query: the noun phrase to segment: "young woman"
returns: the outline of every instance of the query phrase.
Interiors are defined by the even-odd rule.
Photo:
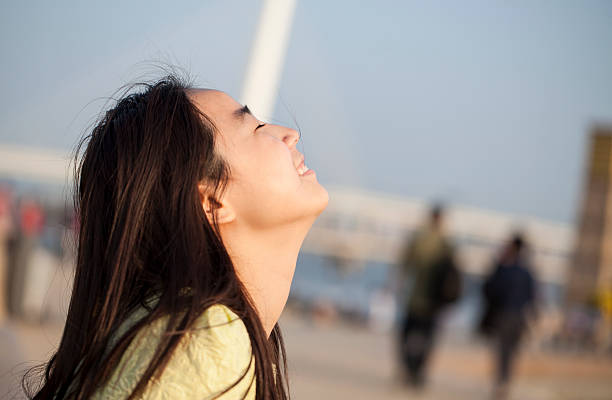
[[[295,147],[301,137],[294,130],[261,122],[248,109],[223,92],[191,88],[172,76],[139,87],[109,110],[82,144],[86,146],[79,167],[75,200],[79,219],[78,250],[76,274],[66,325],[58,351],[49,362],[35,399],[137,398],[182,399],[283,399],[288,397],[284,346],[277,322],[287,300],[300,246],[312,223],[327,205],[328,195]]]

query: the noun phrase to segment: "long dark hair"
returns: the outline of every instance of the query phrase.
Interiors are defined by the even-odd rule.
[[[129,398],[142,392],[151,378],[160,376],[178,343],[206,308],[214,304],[225,304],[243,320],[250,338],[255,365],[256,399],[284,399],[289,397],[284,344],[277,324],[268,339],[252,300],[238,277],[221,238],[216,221],[208,221],[202,206],[198,184],[203,183],[210,188],[210,200],[213,205],[231,178],[229,167],[215,150],[216,129],[212,121],[191,102],[187,94],[191,86],[171,74],[157,82],[133,85],[101,119],[79,146],[82,154],[76,167],[75,207],[78,217],[78,248],[75,279],[66,323],[59,348],[46,365],[42,381],[32,390],[31,374],[26,374],[23,381],[24,390],[32,398],[88,398],[108,380],[123,354],[140,329],[161,317],[169,317],[165,333],[151,361]],[[110,339],[124,321],[152,295],[159,299],[149,312],[112,345]]]

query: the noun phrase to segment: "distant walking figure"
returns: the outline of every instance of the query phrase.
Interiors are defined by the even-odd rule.
[[[442,226],[443,211],[441,207],[437,206],[432,209],[429,220],[426,225],[414,234],[400,260],[400,268],[406,282],[411,277],[413,282],[410,294],[404,302],[403,307],[404,311],[399,325],[399,347],[400,359],[405,375],[409,382],[416,386],[424,385],[425,375],[424,370],[433,346],[435,331],[436,318],[443,306],[456,300],[461,290],[461,277],[455,264],[453,247],[444,234]]]
[[[485,311],[480,327],[482,332],[492,337],[497,355],[497,367],[494,398],[501,399],[506,398],[512,368],[522,335],[525,330],[528,314],[533,311],[535,286],[533,278],[529,270],[525,254],[525,245],[523,237],[517,234],[506,245],[493,269],[492,273],[486,280],[483,286],[483,292],[485,303]]]

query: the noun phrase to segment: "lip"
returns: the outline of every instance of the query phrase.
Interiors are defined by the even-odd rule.
[[[299,176],[301,177],[311,175],[315,173],[314,170],[313,170],[309,168],[305,173],[301,174],[300,175],[298,171],[298,177]],[[299,164],[296,168],[296,172],[305,166],[304,159],[303,155],[301,158],[301,162]]]

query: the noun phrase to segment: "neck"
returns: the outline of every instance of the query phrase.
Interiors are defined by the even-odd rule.
[[[303,241],[315,218],[310,221],[296,223],[282,227],[267,230],[255,229],[234,222],[221,227],[221,235],[240,279],[254,303],[266,333],[269,336],[281,315],[288,297],[296,265],[298,254]]]

